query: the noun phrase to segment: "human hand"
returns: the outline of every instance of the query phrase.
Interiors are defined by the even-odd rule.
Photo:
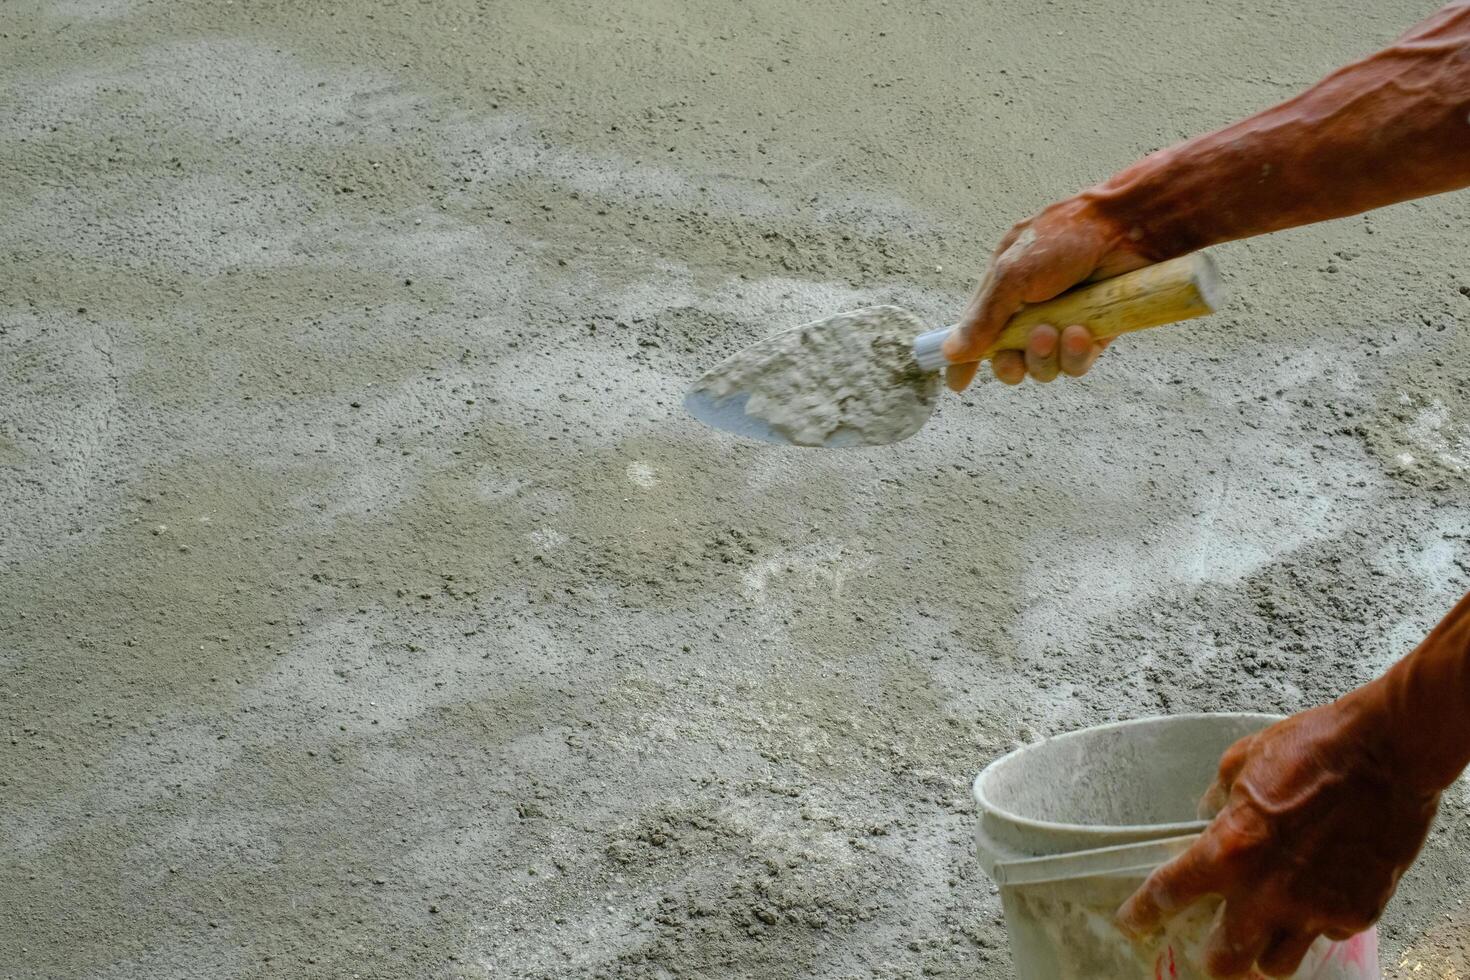
[[[1038,215],[1014,226],[1001,242],[955,331],[946,340],[943,353],[953,362],[945,373],[950,388],[959,391],[969,384],[978,368],[977,360],[984,355],[1009,320],[1024,304],[1043,302],[1084,281],[1107,278],[1150,264],[1133,246],[1125,232],[1100,215],[1085,194],[1049,206]],[[1017,384],[1029,374],[1036,380],[1048,383],[1062,373],[1075,377],[1085,374],[1108,341],[1096,341],[1083,325],[1040,325],[1032,330],[1025,351],[1000,350],[991,357],[992,373],[1005,384]]]
[[[1240,978],[1254,967],[1269,976],[1290,976],[1319,934],[1340,941],[1373,926],[1422,845],[1438,807],[1439,793],[1411,786],[1389,757],[1374,700],[1379,693],[1371,685],[1330,704],[1301,713],[1236,743],[1223,755],[1218,777],[1201,806],[1220,811],[1198,841],[1180,857],[1159,868],[1119,910],[1118,923],[1126,934],[1145,937],[1201,896],[1220,895],[1225,901],[1206,946],[1204,967],[1216,978]]]

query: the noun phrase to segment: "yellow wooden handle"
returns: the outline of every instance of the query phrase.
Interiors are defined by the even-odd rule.
[[[1101,339],[1210,314],[1217,306],[1220,292],[1215,262],[1207,253],[1199,252],[1152,265],[1102,281],[1081,286],[1050,300],[1025,307],[1011,318],[993,346],[982,355],[981,361],[1002,350],[1024,350],[1032,327],[1045,322],[1061,329],[1074,324],[1086,325],[1095,338]]]

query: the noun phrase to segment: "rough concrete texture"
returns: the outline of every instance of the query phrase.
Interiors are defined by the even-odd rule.
[[[997,898],[971,856],[968,778],[1015,743],[1105,720],[1194,709],[1298,710],[1370,678],[1411,645],[1470,581],[1470,396],[1464,387],[1468,195],[1448,196],[1219,250],[1234,300],[1220,316],[1119,341],[1085,382],[948,396],[920,436],[893,448],[830,454],[735,443],[682,417],[685,382],[753,338],[842,309],[893,301],[946,323],[1008,223],[1157,147],[1280,99],[1427,14],[1430,4],[1167,1],[1077,3],[593,0],[305,3],[276,0],[6,0],[0,12],[0,778],[0,976],[8,978],[397,977],[1005,977],[1010,967]],[[1389,977],[1464,977],[1470,811],[1459,786],[1382,927]]]

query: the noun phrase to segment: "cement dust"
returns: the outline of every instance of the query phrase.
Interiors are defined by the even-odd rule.
[[[921,370],[913,355],[912,342],[925,329],[921,320],[897,306],[874,306],[808,323],[774,336],[731,357],[702,378],[698,387],[719,398],[748,392],[745,411],[800,446],[879,445],[895,442],[914,434],[930,416],[938,389],[939,374]]]

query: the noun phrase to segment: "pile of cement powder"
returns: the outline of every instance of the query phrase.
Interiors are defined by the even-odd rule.
[[[718,397],[749,393],[745,411],[799,446],[879,445],[895,442],[914,434],[930,416],[938,387],[939,374],[921,370],[912,351],[913,340],[925,329],[920,319],[896,306],[874,306],[818,320],[774,336],[726,360],[703,378],[697,388]]]

